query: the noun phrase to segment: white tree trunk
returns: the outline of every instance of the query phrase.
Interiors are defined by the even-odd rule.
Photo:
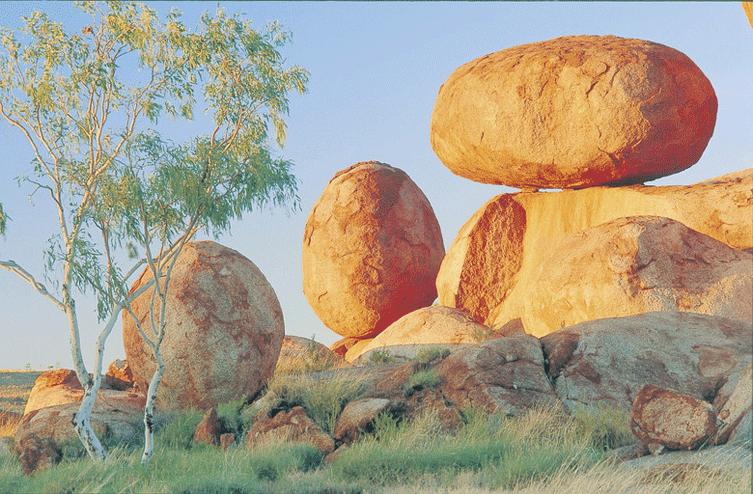
[[[153,346],[153,350],[158,364],[154,374],[150,382],[147,393],[147,398],[145,406],[144,420],[145,426],[145,445],[141,463],[147,466],[152,455],[154,444],[154,406],[156,399],[156,392],[160,381],[165,369],[165,365],[158,346]]]
[[[77,434],[88,453],[91,458],[96,461],[103,461],[107,456],[107,452],[94,432],[90,420],[92,410],[100,385],[100,379],[91,380],[84,386],[85,390],[84,395],[79,410],[73,417],[73,424]]]

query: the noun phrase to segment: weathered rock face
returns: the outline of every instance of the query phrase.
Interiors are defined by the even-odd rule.
[[[100,439],[106,435],[122,441],[128,441],[143,434],[144,407],[146,402],[145,395],[120,391],[110,390],[103,394],[99,394],[92,410],[91,419],[92,427]],[[16,444],[30,434],[34,434],[40,438],[51,438],[56,444],[68,440],[79,440],[72,425],[72,415],[77,413],[80,405],[77,401],[62,404],[36,409],[25,413],[16,430],[15,437]]]
[[[751,419],[753,404],[753,364],[749,364],[740,377],[735,386],[733,393],[726,401],[717,415],[722,424],[715,438],[715,443],[720,444],[728,443],[733,444],[751,443]]]
[[[336,174],[313,207],[306,224],[303,242],[303,286],[308,302],[325,325],[342,336],[364,338],[376,335],[403,315],[431,304],[436,297],[435,279],[445,250],[440,229],[430,204],[416,184],[401,170],[379,162],[367,162],[354,165]]]
[[[134,379],[133,374],[126,360],[117,359],[110,364],[106,375],[105,376],[105,383],[109,388],[123,391],[132,388],[134,384]]]
[[[603,406],[629,412],[638,391],[644,384],[652,384],[706,401],[713,401],[718,390],[729,381],[737,382],[750,360],[753,347],[753,332],[749,322],[684,312],[652,312],[626,317],[604,319],[577,324],[546,336],[540,340],[548,363],[547,373],[554,383],[555,393],[569,408]]]
[[[166,313],[167,331],[160,350],[167,366],[157,393],[159,406],[165,408],[208,408],[244,395],[252,396],[258,392],[272,373],[278,358],[284,335],[284,323],[281,309],[274,291],[258,268],[240,253],[213,242],[203,241],[187,243],[173,270],[168,295]],[[124,313],[124,343],[127,359],[137,382],[145,391],[157,365],[150,349],[142,339],[131,316]],[[153,336],[147,320],[152,292],[151,288],[135,300],[133,308],[147,334]],[[132,292],[152,277],[146,270],[132,288]]]
[[[60,462],[62,458],[62,452],[56,443],[48,437],[41,438],[32,433],[21,438],[16,442],[15,451],[22,466],[24,474],[30,475],[39,470],[47,468]]]
[[[448,250],[437,277],[439,304],[464,309],[477,320],[496,327],[508,321],[488,321],[488,313],[516,291],[516,281],[530,279],[532,270],[538,267],[543,259],[559,248],[563,236],[624,217],[646,215],[669,217],[737,249],[753,248],[753,192],[753,168],[689,186],[631,187],[602,187],[560,192],[504,194],[493,198],[480,208],[462,228]]]
[[[712,406],[707,402],[698,399],[656,386],[649,384],[642,387],[637,394],[632,407],[631,422],[631,429],[638,439],[645,443],[657,443],[674,450],[688,450],[695,449],[708,441],[716,431],[716,415]]]
[[[437,344],[463,344],[476,343],[490,332],[489,328],[479,323],[462,311],[454,308],[433,305],[410,313],[399,319],[374,338],[370,343],[363,348],[361,355],[373,350],[388,347],[393,348],[397,346],[401,348],[400,355],[414,358],[418,350],[426,345]]]
[[[559,248],[553,251],[516,286],[516,294],[507,298],[489,317],[492,326],[499,326],[516,317],[521,317],[526,330],[539,338],[573,324],[608,317],[616,317],[654,311],[685,311],[738,319],[753,323],[753,255],[737,250],[668,218],[644,216],[618,219],[563,238]]]
[[[334,451],[334,440],[315,422],[308,416],[302,407],[296,406],[287,412],[283,411],[279,412],[272,418],[263,418],[255,422],[247,434],[245,442],[247,448],[252,448],[266,444],[272,444],[284,442],[305,443],[311,444],[318,448],[323,454],[328,454]]]
[[[717,99],[709,80],[689,58],[677,50],[653,42],[609,36],[567,36],[546,41],[518,46],[481,57],[458,68],[440,88],[431,121],[431,144],[437,156],[455,174],[479,182],[523,188],[580,188],[603,184],[628,184],[642,182],[681,171],[697,162],[712,135],[716,119]]]
[[[349,402],[342,411],[337,421],[334,432],[334,438],[343,442],[349,444],[355,441],[365,432],[371,432],[373,429],[373,422],[378,415],[387,411],[390,405],[390,400],[381,398],[366,398]]]
[[[544,370],[544,362],[541,346],[538,339],[530,336],[513,336],[509,337],[493,339],[455,351],[434,367],[442,380],[441,388],[446,399],[461,410],[470,407],[486,410],[491,413],[507,413],[516,414],[523,410],[537,405],[550,406],[559,406],[560,402],[555,394]]]

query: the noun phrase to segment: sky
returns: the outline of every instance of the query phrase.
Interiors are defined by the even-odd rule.
[[[310,210],[335,173],[358,162],[376,160],[404,170],[429,199],[440,225],[446,250],[465,221],[490,197],[517,189],[481,184],[453,175],[432,152],[429,137],[430,118],[439,88],[456,68],[480,56],[518,45],[569,35],[613,35],[659,42],[685,53],[700,67],[715,88],[719,104],[715,133],[699,162],[684,172],[650,182],[654,185],[690,184],[753,166],[753,31],[739,2],[684,3],[464,2],[355,3],[335,2],[218,2],[229,13],[241,13],[260,28],[277,19],[292,33],[292,42],[281,49],[288,62],[311,70],[307,95],[291,94],[286,147],[278,154],[296,163],[293,172],[299,180],[300,211],[267,208],[247,215],[216,241],[240,252],[257,265],[275,290],[283,311],[287,334],[314,338],[327,346],[341,338],[323,325],[308,304],[302,290],[301,250],[304,227]],[[16,276],[0,269],[0,369],[72,367],[66,316]],[[30,169],[30,151],[20,133],[0,121],[0,201],[12,219],[4,239],[0,238],[0,260],[13,259],[39,278],[42,271],[42,250],[58,226],[51,206],[41,194],[29,201],[29,186],[18,187],[14,178]],[[0,25],[15,29],[34,7],[42,10],[69,29],[82,29],[87,23],[71,3],[0,2]],[[92,298],[80,297],[77,303],[84,357],[90,369],[94,359],[94,343],[100,331]],[[149,2],[162,15],[173,6],[184,12],[184,23],[195,27],[201,12],[215,13],[217,2]],[[107,341],[103,365],[124,356],[121,321]],[[178,131],[163,119],[158,130],[167,134]],[[200,134],[209,130],[196,121]]]

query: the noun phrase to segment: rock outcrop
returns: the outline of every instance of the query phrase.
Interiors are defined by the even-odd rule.
[[[211,407],[205,414],[201,422],[198,424],[193,437],[193,442],[203,444],[216,446],[220,446],[220,437],[222,433],[222,427],[215,407]]]
[[[437,277],[438,298],[441,305],[463,309],[479,321],[497,327],[507,321],[488,321],[489,313],[516,290],[516,283],[531,278],[531,271],[541,264],[543,258],[558,249],[563,237],[623,217],[648,215],[668,217],[737,249],[753,249],[753,192],[753,169],[748,169],[689,186],[631,187],[602,187],[560,192],[504,194],[494,197],[478,210],[461,229],[447,252]]]
[[[454,308],[433,305],[410,313],[397,320],[372,340],[363,349],[361,355],[365,355],[371,351],[388,347],[394,351],[399,347],[398,355],[409,358],[415,357],[417,352],[427,345],[453,345],[475,343],[479,342],[490,332],[489,328],[479,323],[462,311]]]
[[[356,400],[351,402],[346,405],[338,418],[333,435],[335,439],[344,443],[349,444],[359,439],[362,434],[372,432],[374,421],[378,415],[389,411],[390,400],[381,398],[364,398],[366,399]]]
[[[429,202],[419,188],[402,170],[377,162],[359,163],[337,173],[330,181],[311,211],[306,224],[303,241],[303,288],[309,304],[326,326],[341,336],[363,338],[374,336],[405,314],[431,304],[436,297],[436,275],[445,252],[439,225]]]
[[[479,182],[523,188],[580,188],[604,184],[633,184],[682,171],[698,161],[715,129],[717,99],[710,81],[689,58],[675,49],[653,42],[609,36],[567,36],[546,41],[517,46],[481,57],[458,68],[440,88],[431,121],[431,144],[437,156],[455,174]]]
[[[105,376],[105,383],[109,388],[124,391],[132,388],[135,383],[133,374],[126,360],[117,359],[110,364],[106,375]]]
[[[82,400],[84,392],[82,387],[74,371],[66,369],[55,369],[42,374],[37,378],[31,391],[24,410],[24,415],[34,411],[45,407],[69,403],[77,403]]]
[[[306,370],[311,368],[336,367],[348,365],[343,358],[335,353],[323,344],[319,343],[312,339],[289,335],[284,337],[277,366],[278,369],[287,369],[291,370],[296,369]]]
[[[498,326],[520,316],[527,331],[538,337],[581,322],[611,317],[618,317],[654,311],[684,311],[737,319],[753,324],[753,255],[732,248],[671,219],[651,216],[618,219],[562,238],[558,248],[542,259],[538,267],[529,271],[526,278],[516,285],[515,292],[489,314],[490,326]]]
[[[680,394],[648,383],[639,390],[633,403],[631,415],[631,429],[638,439],[647,444],[656,443],[673,450],[688,450],[695,449],[705,443],[713,436],[717,429],[717,419],[713,407],[709,403],[690,396]]]
[[[252,262],[236,251],[210,241],[186,243],[172,272],[166,310],[167,332],[160,348],[167,367],[156,394],[161,408],[207,408],[244,396],[254,396],[271,375],[277,362],[284,335],[284,323],[281,309],[274,291],[264,276]],[[156,362],[149,346],[143,341],[131,316],[124,312],[124,344],[128,362],[141,389],[146,390],[156,367]],[[136,299],[132,307],[148,336],[154,337],[148,320],[151,288]],[[131,289],[131,294],[152,277],[146,270]]]
[[[603,319],[581,323],[548,335],[540,340],[548,363],[547,374],[554,384],[555,394],[569,407],[603,407],[614,408],[629,413],[637,393],[644,384],[651,384],[702,400],[713,402],[717,393],[728,381],[737,382],[750,361],[753,350],[753,334],[750,323],[731,319],[685,312],[652,312],[627,317]]]

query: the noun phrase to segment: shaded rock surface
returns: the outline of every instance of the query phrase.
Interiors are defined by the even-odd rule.
[[[158,405],[164,409],[208,408],[244,396],[254,396],[271,375],[277,362],[284,335],[283,315],[274,291],[264,276],[252,262],[236,251],[210,241],[187,243],[173,270],[166,308],[168,330],[161,347],[166,369],[157,392]],[[157,365],[151,350],[141,337],[131,316],[124,313],[124,344],[128,362],[141,389],[146,389]],[[152,292],[151,288],[136,299],[133,308],[148,336],[154,337],[147,320]],[[146,270],[132,288],[131,293],[152,277]]]
[[[335,439],[343,442],[349,444],[359,439],[361,434],[373,431],[373,422],[379,414],[383,413],[389,410],[390,400],[377,398],[366,398],[349,402],[344,408],[338,418],[333,435]]]
[[[201,422],[197,426],[196,430],[193,437],[193,442],[204,444],[217,446],[220,445],[220,437],[222,433],[222,427],[215,407],[211,407],[205,414]]]
[[[288,411],[280,411],[271,418],[266,417],[256,421],[247,434],[245,444],[247,448],[253,448],[261,445],[287,442],[312,444],[326,455],[334,451],[334,440],[317,424],[308,416],[302,407],[297,406]]]
[[[62,452],[54,440],[48,437],[39,437],[35,434],[31,433],[16,440],[15,451],[23,470],[24,474],[30,475],[38,470],[47,468],[58,464],[62,459]]]
[[[653,42],[609,36],[566,36],[545,41],[517,46],[475,59],[454,71],[440,89],[431,119],[431,144],[439,159],[455,174],[479,182],[523,188],[580,188],[603,184],[628,184],[642,182],[684,170],[698,161],[712,135],[716,120],[717,98],[709,80],[689,58],[675,49]]]
[[[480,322],[497,327],[508,321],[488,321],[489,313],[508,297],[515,295],[517,283],[530,278],[543,259],[559,249],[563,237],[623,217],[647,215],[668,217],[737,249],[750,249],[753,244],[753,169],[748,169],[688,186],[666,186],[598,187],[558,192],[503,194],[489,200],[464,225],[449,248],[437,276],[438,297],[441,305],[463,309]]]
[[[695,449],[708,441],[717,430],[717,419],[713,407],[707,402],[698,399],[656,386],[649,384],[642,387],[638,392],[632,406],[631,421],[631,429],[638,439],[647,444],[656,443],[674,450],[690,450]]]
[[[753,322],[753,255],[737,250],[668,218],[643,216],[617,219],[562,238],[559,248],[554,250],[516,286],[515,293],[502,302],[489,316],[493,326],[499,326],[519,316],[527,330],[535,336],[542,337],[566,326],[607,317],[616,317],[654,311],[687,311]]]
[[[750,444],[752,431],[751,424],[751,419],[753,404],[753,364],[749,364],[742,373],[734,388],[732,395],[727,399],[717,414],[722,423],[714,440],[719,444],[727,443],[732,444]]]
[[[553,381],[555,393],[569,407],[611,407],[630,413],[633,401],[643,384],[652,384],[703,400],[712,402],[718,392],[728,381],[737,382],[750,361],[753,347],[753,333],[750,323],[718,317],[684,312],[652,312],[627,317],[603,319],[581,323],[555,332],[542,338],[541,343],[548,362],[548,376]]]
[[[330,181],[310,212],[304,232],[302,263],[304,292],[311,307],[326,326],[341,336],[363,338],[374,336],[405,314],[429,305],[436,297],[436,275],[445,252],[440,228],[428,199],[413,181],[401,170],[379,162],[363,162],[340,171]]]
[[[124,391],[132,388],[135,383],[133,374],[126,360],[117,359],[109,365],[104,382],[109,388]]]

